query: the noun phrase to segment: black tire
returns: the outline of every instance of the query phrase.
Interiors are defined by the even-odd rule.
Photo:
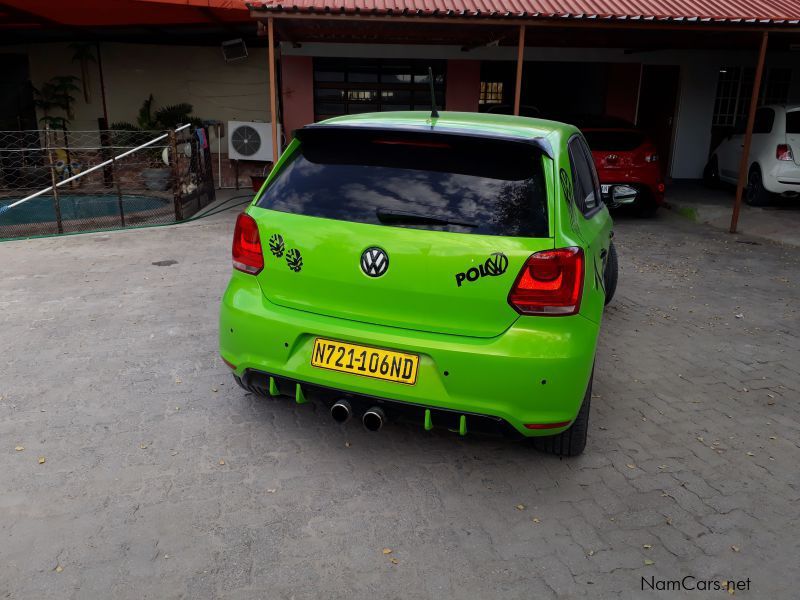
[[[557,435],[530,438],[534,448],[541,451],[559,456],[573,457],[582,454],[586,446],[588,433],[588,429],[593,377],[593,370],[581,407],[573,424],[565,431]]]
[[[710,158],[703,171],[703,180],[706,186],[712,188],[718,187],[720,183],[719,174],[718,157],[715,155]]]
[[[640,185],[638,188],[639,193],[637,198],[633,205],[631,205],[631,209],[635,215],[641,218],[653,218],[657,212],[659,206],[649,188]]]
[[[244,390],[249,391],[242,381],[242,379],[234,374],[231,375],[234,379],[237,385]]]
[[[617,252],[614,244],[612,240],[609,249],[608,258],[606,262],[604,273],[605,301],[605,305],[609,304],[613,298],[617,287],[618,277],[618,261]]]
[[[644,197],[641,201],[636,204],[637,215],[642,218],[651,218],[655,217],[659,207],[657,203],[648,197]]]
[[[763,187],[763,180],[761,171],[759,165],[753,165],[749,171],[747,185],[744,192],[744,197],[745,201],[748,205],[758,207],[770,204],[771,194]]]

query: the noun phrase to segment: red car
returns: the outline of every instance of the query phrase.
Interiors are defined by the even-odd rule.
[[[653,216],[664,200],[665,186],[657,148],[645,133],[628,122],[609,118],[595,118],[572,120],[582,131],[591,149],[600,182],[604,202],[612,209],[625,205],[632,206],[641,216]]]

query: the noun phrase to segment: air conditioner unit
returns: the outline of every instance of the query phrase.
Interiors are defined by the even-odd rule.
[[[228,121],[228,159],[235,160],[269,162],[274,162],[271,134],[271,123],[255,122]],[[278,140],[282,139],[279,125],[278,134]]]

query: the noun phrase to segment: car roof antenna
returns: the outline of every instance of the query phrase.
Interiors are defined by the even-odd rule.
[[[434,78],[432,69],[429,65],[428,70],[429,82],[431,101],[431,110],[430,119],[439,119],[439,114],[436,105],[436,100],[434,88]]]

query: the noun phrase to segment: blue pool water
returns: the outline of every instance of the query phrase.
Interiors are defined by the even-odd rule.
[[[93,218],[119,216],[119,197],[114,194],[77,195],[63,194],[59,196],[62,221],[91,219]],[[0,227],[14,225],[54,222],[56,218],[53,198],[50,194],[30,200],[4,212],[0,212]],[[172,200],[143,195],[123,195],[122,199],[124,215],[165,208]],[[19,198],[2,198],[0,202],[0,207],[14,203]]]

